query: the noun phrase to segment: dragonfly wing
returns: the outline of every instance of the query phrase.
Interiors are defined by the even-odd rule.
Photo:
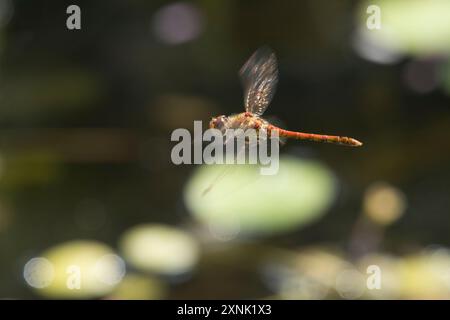
[[[269,47],[262,47],[255,52],[244,65],[241,69],[239,74],[244,87],[244,98],[246,111],[261,116],[267,108],[275,93],[276,87],[278,80],[278,70],[276,57],[274,52]]]

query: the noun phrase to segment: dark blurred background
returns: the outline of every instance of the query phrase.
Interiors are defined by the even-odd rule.
[[[450,255],[445,247],[450,246],[450,143],[447,139],[450,127],[450,9],[447,1],[345,1],[339,0],[289,1],[257,0],[207,1],[24,1],[0,0],[0,298],[92,298],[143,299],[188,298],[286,298],[291,299],[360,298],[450,298]],[[324,176],[328,194],[307,214],[318,217],[271,232],[270,226],[261,229],[249,219],[247,225],[217,239],[195,210],[209,206],[208,197],[189,198],[189,186],[200,166],[172,164],[170,134],[175,128],[192,128],[194,119],[206,122],[214,115],[243,112],[242,91],[237,72],[245,61],[261,45],[268,45],[277,53],[280,75],[277,93],[265,115],[276,117],[287,129],[352,136],[364,142],[362,149],[292,141],[281,149],[282,156],[289,157],[292,166],[308,172],[310,163]],[[246,188],[248,202],[274,204],[273,216],[283,219],[285,198],[293,200],[299,195],[274,192],[269,200],[257,196],[258,185]],[[369,263],[382,266],[382,287],[374,290],[364,288]],[[81,7],[81,30],[68,30],[66,8],[73,3]],[[67,265],[81,265],[81,289],[66,288]],[[368,5],[375,4],[381,8],[381,29],[369,30],[366,25]],[[107,255],[99,273],[111,275],[99,285],[91,274],[92,264]],[[291,188],[315,189],[306,182],[289,181]],[[293,204],[287,216],[305,213]],[[237,205],[243,200],[232,195],[225,200]],[[204,171],[205,181],[214,180],[214,174]],[[307,203],[311,196],[297,199]]]

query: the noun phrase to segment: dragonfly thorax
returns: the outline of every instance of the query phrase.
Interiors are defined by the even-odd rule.
[[[210,128],[214,128],[220,130],[223,134],[228,129],[243,129],[241,130],[254,129],[258,130],[262,129],[266,129],[268,123],[263,119],[248,112],[243,113],[230,115],[231,116],[225,116],[223,115],[218,117],[212,118],[209,124]]]

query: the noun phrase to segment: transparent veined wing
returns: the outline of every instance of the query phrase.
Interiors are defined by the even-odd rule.
[[[275,93],[276,87],[278,80],[278,70],[276,57],[274,52],[269,47],[262,47],[257,50],[242,67],[239,73],[244,89],[244,99],[246,111],[261,116],[267,108]]]

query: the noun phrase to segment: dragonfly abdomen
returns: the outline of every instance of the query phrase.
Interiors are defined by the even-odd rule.
[[[332,143],[337,144],[356,147],[357,146],[361,146],[362,144],[361,142],[355,139],[349,137],[317,134],[299,132],[286,130],[274,126],[270,126],[268,130],[276,130],[279,136],[289,138],[300,140],[306,140],[318,142]]]

